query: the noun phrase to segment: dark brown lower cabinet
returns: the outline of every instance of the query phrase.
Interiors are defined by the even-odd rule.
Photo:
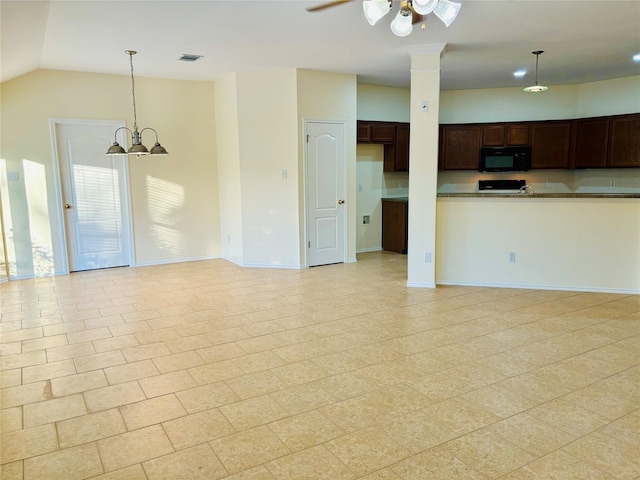
[[[408,201],[394,200],[382,200],[382,248],[385,250],[405,254],[407,253],[408,233]]]

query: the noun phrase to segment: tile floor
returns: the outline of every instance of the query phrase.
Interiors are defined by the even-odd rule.
[[[357,263],[300,270],[243,269],[222,260],[90,272],[0,284],[2,297],[1,420],[1,479],[9,479],[149,479],[317,480],[534,479],[637,479],[640,475],[640,295],[630,295],[468,287],[406,288],[406,256],[380,252],[360,255]]]

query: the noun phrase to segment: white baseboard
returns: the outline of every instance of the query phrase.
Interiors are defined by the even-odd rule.
[[[357,249],[356,251],[357,255],[358,253],[362,253],[375,252],[382,251],[382,247],[374,247],[376,248]]]
[[[201,257],[193,257],[174,259],[169,259],[157,261],[149,262],[137,262],[131,267],[139,267],[159,265],[188,262],[210,260],[216,259],[218,258],[223,258],[219,256],[205,256]]]
[[[261,268],[284,269],[302,269],[306,267],[302,265],[271,264],[267,264],[249,263],[240,262],[234,259],[226,257],[220,257],[223,259],[243,268]]]
[[[552,285],[508,284],[493,283],[440,281],[436,281],[436,285],[461,286],[486,287],[489,288],[511,288],[518,289],[541,290],[568,291],[602,293],[625,294],[640,294],[640,289],[620,289],[596,287],[582,286]]]

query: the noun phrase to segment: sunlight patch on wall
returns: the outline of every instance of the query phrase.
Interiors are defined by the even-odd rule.
[[[183,235],[180,225],[182,217],[182,209],[185,202],[184,187],[175,183],[162,179],[147,176],[146,180],[148,204],[148,211],[151,223],[151,234],[159,250],[178,255],[183,252],[186,240]]]
[[[4,280],[6,276],[7,267],[6,263],[8,262],[9,275],[15,275],[16,266],[14,240],[13,239],[13,231],[9,206],[9,200],[6,163],[6,159],[0,159],[0,203],[3,226],[4,232],[0,232],[3,236],[1,240],[4,244],[0,243],[2,259],[0,263],[0,278]]]
[[[34,275],[55,274],[52,242],[47,197],[46,173],[44,165],[29,160],[23,159],[24,182],[30,233]]]

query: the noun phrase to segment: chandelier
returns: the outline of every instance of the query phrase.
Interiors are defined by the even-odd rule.
[[[133,70],[133,56],[138,52],[131,50],[125,50],[125,53],[129,55],[130,59],[132,90],[133,103],[134,125],[133,131],[126,127],[119,127],[114,134],[114,143],[111,145],[106,153],[108,155],[138,155],[167,155],[168,153],[164,147],[158,141],[158,136],[156,130],[150,127],[146,127],[138,131],[135,95],[135,84]],[[117,135],[119,131],[124,129],[127,130],[131,136],[131,147],[126,151],[117,141]],[[141,139],[142,133],[147,130],[153,131],[156,140],[154,145],[150,150],[142,144]]]
[[[426,15],[433,12],[447,27],[451,25],[460,10],[461,4],[450,0],[403,0],[399,11],[396,16],[392,21],[390,27],[393,33],[398,36],[407,36],[412,32],[413,28],[414,18],[413,14],[422,15]],[[364,15],[368,22],[373,25],[384,16],[391,11],[393,5],[392,0],[365,0],[363,3]]]

